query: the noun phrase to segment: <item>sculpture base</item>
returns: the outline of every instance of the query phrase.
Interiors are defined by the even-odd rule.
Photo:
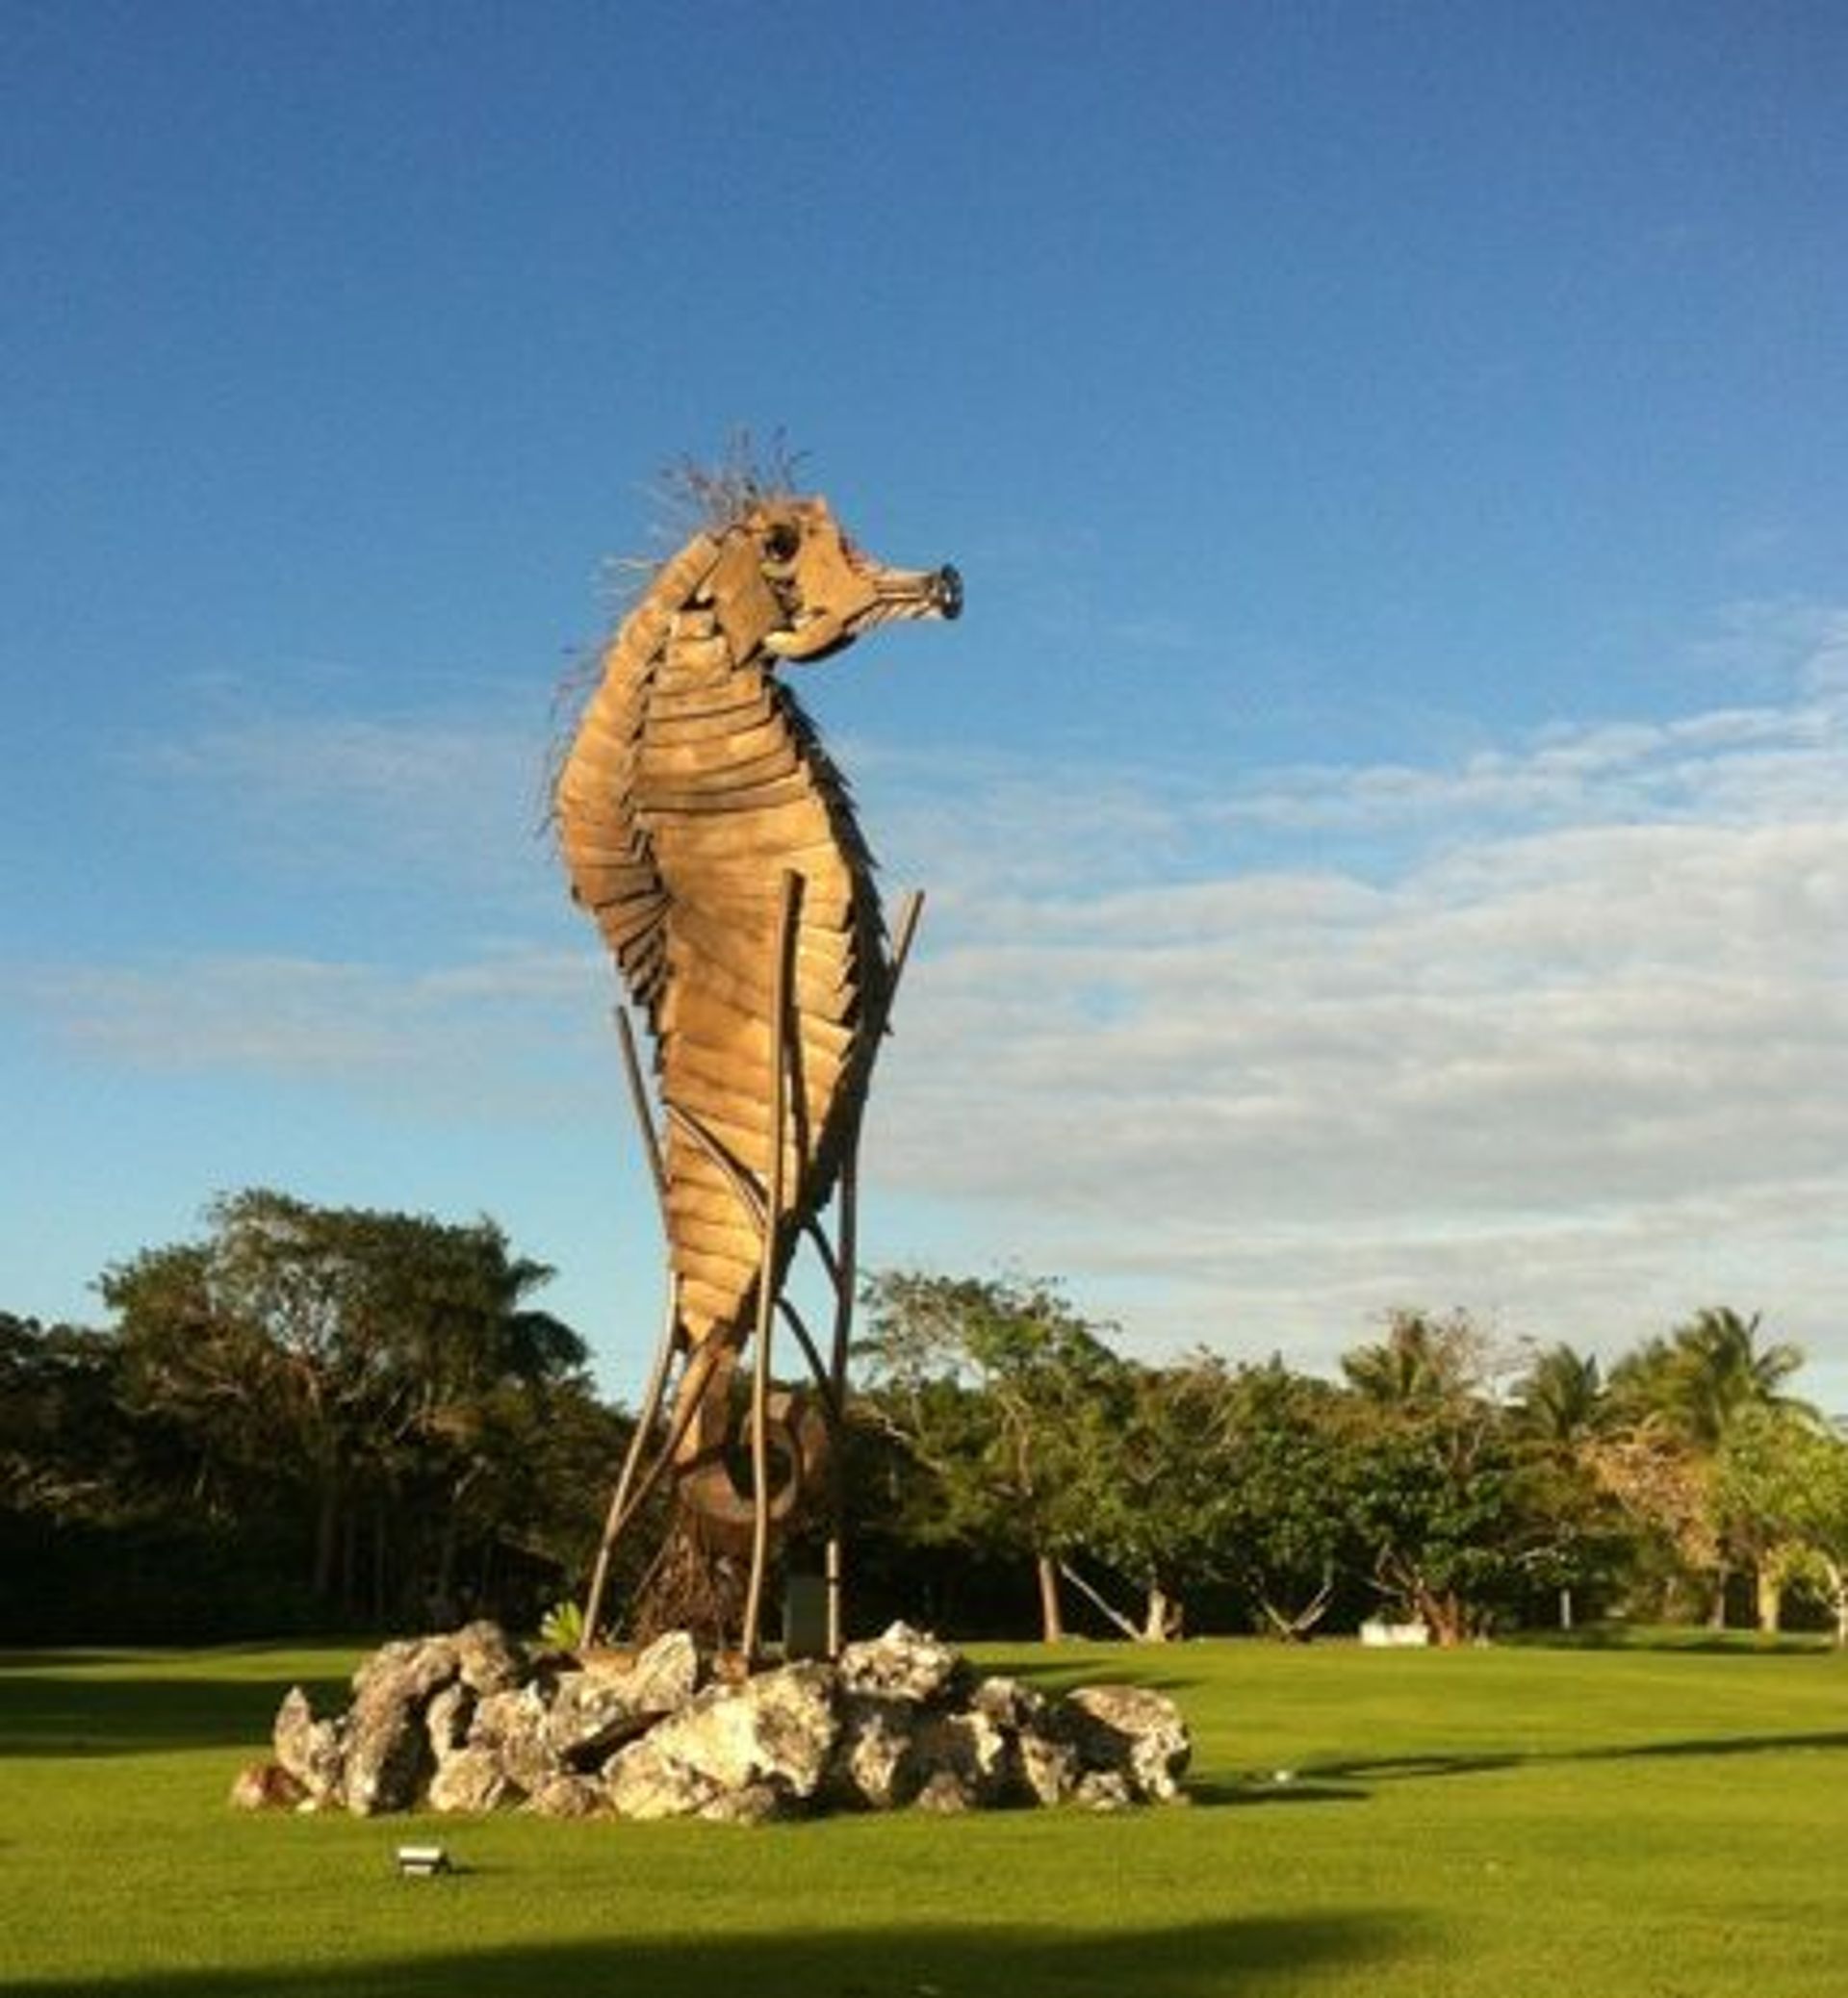
[[[1090,1686],[1051,1700],[1017,1680],[980,1677],[954,1649],[899,1623],[877,1639],[845,1647],[837,1662],[802,1659],[751,1675],[728,1675],[681,1630],[640,1649],[526,1658],[491,1624],[385,1647],[355,1674],[355,1700],[344,1716],[317,1719],[299,1687],[286,1696],[274,1725],[274,1760],[239,1774],[232,1800],[251,1807],[341,1808],[365,1815],[411,1808],[477,1813],[515,1806],[551,1815],[766,1821],[834,1810],[939,1810],[1063,1805],[1104,1810],[1178,1800],[1192,1744],[1180,1711],[1164,1695],[1134,1686]]]

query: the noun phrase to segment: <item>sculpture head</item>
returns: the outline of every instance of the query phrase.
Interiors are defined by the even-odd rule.
[[[731,525],[710,587],[722,622],[737,642],[748,634],[778,659],[806,662],[829,656],[880,624],[928,618],[956,619],[962,608],[962,580],[953,566],[928,571],[894,570],[875,561],[859,549],[834,519],[824,499],[778,496],[759,498]]]

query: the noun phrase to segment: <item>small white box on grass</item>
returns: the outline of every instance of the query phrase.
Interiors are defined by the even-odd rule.
[[[448,1873],[453,1870],[447,1851],[442,1845],[401,1845],[396,1849],[397,1870],[402,1877],[429,1877]]]

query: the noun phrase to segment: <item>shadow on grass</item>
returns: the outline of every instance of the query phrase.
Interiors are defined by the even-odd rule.
[[[82,1757],[173,1752],[196,1748],[258,1748],[268,1740],[286,1683],[151,1675],[98,1677],[10,1670],[0,1674],[0,1758],[19,1755]],[[351,1697],[349,1684],[342,1679],[316,1679],[305,1684],[317,1711],[339,1710]]]
[[[1322,1771],[1302,1774],[1274,1775],[1259,1773],[1231,1781],[1191,1780],[1186,1785],[1187,1802],[1199,1808],[1214,1808],[1286,1805],[1290,1806],[1364,1801],[1371,1793],[1362,1785],[1349,1781],[1327,1780]]]
[[[1809,1732],[1695,1738],[1556,1752],[1441,1754],[1319,1762],[1302,1772],[1309,1782],[1356,1779],[1373,1781],[1436,1778],[1492,1772],[1515,1768],[1634,1760],[1712,1758],[1807,1751],[1848,1751],[1848,1731]]]
[[[0,1649],[0,1674],[12,1670],[40,1671],[89,1669],[103,1665],[118,1666],[158,1662],[170,1654],[153,1650],[121,1650],[111,1648],[88,1648],[64,1651],[32,1648],[28,1649]]]
[[[993,1655],[982,1657],[982,1674],[1014,1678],[1049,1693],[1062,1692],[1082,1685],[1106,1681],[1126,1683],[1173,1695],[1203,1683],[1202,1676],[1176,1670],[1180,1660],[1160,1648],[1127,1646],[1098,1647],[1087,1652],[1062,1652],[1056,1650],[1028,1656]],[[1155,1659],[1160,1659],[1165,1669],[1150,1669]]]
[[[534,1993],[570,1992],[574,1998],[735,1998],[743,1990],[757,1998],[960,1998],[991,1990],[1014,1998],[1067,1998],[1086,1993],[1159,1998],[1219,1998],[1225,1993],[1265,1991],[1285,1972],[1403,1957],[1414,1944],[1410,1919],[1370,1912],[1301,1920],[1266,1917],[1097,1934],[1074,1934],[1069,1929],[943,1928],[540,1945],[294,1967],[153,1971],[107,1981],[38,1981],[9,1985],[10,1998],[530,1998]],[[458,1929],[467,1921],[467,1879],[441,1887],[455,1896]]]

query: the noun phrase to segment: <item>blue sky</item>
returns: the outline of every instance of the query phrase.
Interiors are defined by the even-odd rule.
[[[1722,1301],[1810,1347],[1811,1389],[1848,1406],[1848,16],[1810,6],[616,5],[88,5],[0,3],[0,555],[3,680],[0,1307],[95,1321],[107,1264],[195,1231],[214,1192],[267,1183],[320,1200],[493,1217],[560,1273],[547,1300],[592,1340],[606,1386],[632,1394],[657,1317],[660,1256],[607,1020],[614,986],[539,829],[559,688],[617,608],[612,558],[668,552],[660,471],[782,430],[863,541],[898,563],[958,561],[969,593],[962,625],[886,633],[802,680],[893,885],[931,895],[866,1137],[868,1260],[1053,1274],[1150,1356],[1198,1343],[1324,1367],[1396,1304],[1469,1307],[1503,1336],[1614,1349]]]

